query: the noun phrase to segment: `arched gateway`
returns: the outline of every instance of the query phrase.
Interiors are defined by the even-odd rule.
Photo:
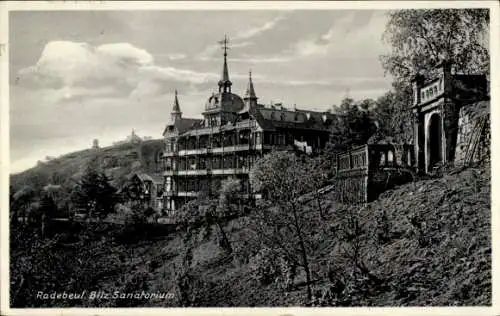
[[[435,165],[442,162],[442,131],[441,116],[437,113],[435,113],[430,116],[427,132],[428,144],[427,148],[427,152],[428,170],[432,170]]]

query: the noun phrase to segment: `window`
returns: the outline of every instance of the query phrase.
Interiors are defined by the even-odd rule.
[[[424,100],[425,98],[425,94],[423,90],[421,93],[421,99]]]
[[[257,132],[255,135],[255,144],[258,145],[262,143],[262,141],[261,137],[262,137],[260,132]]]
[[[381,165],[385,164],[386,156],[385,158],[385,153],[381,152],[383,153],[380,153],[380,163]]]
[[[165,183],[165,190],[167,191],[171,191],[172,189],[172,181],[171,177],[167,177]]]
[[[393,161],[393,151],[391,150],[389,150],[387,154],[387,161],[390,163],[394,162]]]

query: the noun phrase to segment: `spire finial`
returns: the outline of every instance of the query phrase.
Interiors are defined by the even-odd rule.
[[[254,100],[256,101],[257,99],[253,83],[252,78],[252,72],[250,68],[249,73],[249,79],[247,87],[245,94],[245,100]]]
[[[227,50],[229,49],[229,40],[227,36],[228,35],[225,35],[223,40],[219,41],[220,45],[221,44],[224,51],[224,55],[226,58],[227,54]]]
[[[220,78],[219,85],[219,92],[223,92],[221,91],[227,92],[227,91],[231,92],[231,86],[232,84],[229,78],[229,73],[227,63],[227,51],[229,48],[229,40],[227,36],[227,34],[222,41],[219,41],[219,44],[221,44],[224,51],[224,61],[221,79]]]
[[[178,92],[176,88],[174,91],[174,102],[173,107],[171,113],[171,117],[174,122],[177,118],[181,118],[182,116],[182,112],[181,112],[179,103],[178,98]]]

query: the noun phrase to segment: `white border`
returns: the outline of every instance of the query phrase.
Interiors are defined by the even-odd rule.
[[[8,12],[16,10],[26,11],[39,10],[212,10],[272,10],[319,9],[393,9],[416,8],[474,8],[485,7],[490,8],[491,82],[492,144],[492,250],[498,247],[499,238],[498,225],[500,218],[498,203],[494,197],[493,192],[500,192],[497,173],[500,156],[499,130],[497,127],[500,116],[499,99],[499,41],[500,37],[499,4],[495,1],[376,1],[317,2],[301,1],[294,2],[276,1],[263,2],[255,1],[234,1],[216,2],[200,1],[184,2],[180,1],[160,2],[118,1],[114,2],[96,1],[14,1],[0,2],[0,43],[8,43]],[[135,315],[139,314],[158,315],[185,313],[191,315],[252,315],[259,314],[280,315],[409,315],[500,315],[499,303],[500,293],[496,285],[500,280],[498,268],[500,251],[492,251],[492,268],[493,286],[492,307],[474,307],[382,308],[205,308],[201,309],[163,308],[120,308],[112,309],[108,308],[92,309],[77,308],[67,309],[10,309],[8,299],[9,287],[8,216],[9,146],[9,76],[8,71],[9,49],[5,46],[0,57],[0,105],[0,178],[1,183],[0,214],[1,260],[0,315],[118,315]]]

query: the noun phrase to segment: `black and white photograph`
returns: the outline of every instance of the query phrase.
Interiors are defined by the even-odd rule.
[[[24,6],[13,1],[0,5],[6,37],[2,39],[2,149],[7,160],[2,162],[2,316],[48,309],[67,315],[74,308],[89,308],[89,314],[98,315],[102,308],[181,309],[231,307],[225,314],[250,307],[319,309],[344,307],[481,308],[493,316],[495,310],[493,257],[492,184],[492,102],[497,103],[498,66],[498,23],[499,5],[496,1],[403,3],[397,2],[251,2],[109,2],[103,1],[29,2]]]

